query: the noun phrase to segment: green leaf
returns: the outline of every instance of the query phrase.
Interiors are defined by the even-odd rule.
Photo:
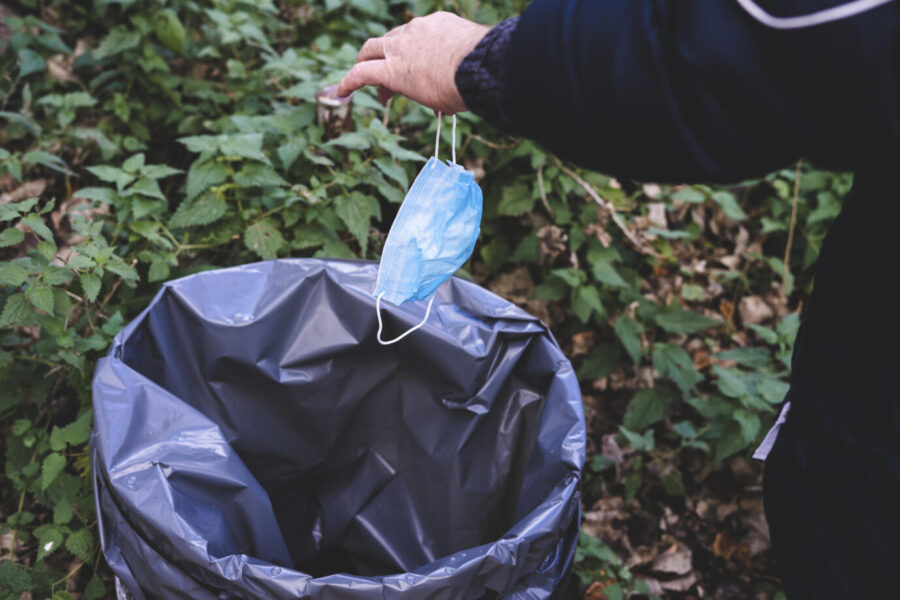
[[[17,245],[24,241],[24,233],[20,230],[14,227],[10,227],[0,232],[0,248]]]
[[[65,467],[66,463],[65,457],[61,453],[53,452],[46,456],[42,462],[41,477],[41,490],[46,490],[56,479]]]
[[[0,285],[9,285],[15,287],[21,286],[27,278],[28,272],[25,268],[18,264],[8,263],[0,263]]]
[[[131,196],[137,194],[150,198],[162,200],[166,200],[156,180],[146,177],[141,177],[124,191],[123,196]]]
[[[690,187],[686,187],[679,190],[670,196],[671,199],[677,201],[694,204],[703,202],[707,196],[701,192]]]
[[[153,22],[154,32],[162,45],[169,50],[178,54],[182,54],[185,48],[186,34],[184,27],[176,14],[173,10],[168,9],[166,10],[160,10],[153,16]]]
[[[630,430],[624,426],[619,426],[619,430],[625,437],[629,443],[635,450],[648,452],[653,450],[655,443],[653,430],[648,430],[642,435],[641,435]]]
[[[788,384],[773,377],[767,376],[759,381],[756,385],[757,390],[764,399],[771,404],[780,404],[785,398],[789,389]]]
[[[578,371],[578,380],[591,380],[603,378],[613,371],[618,364],[622,354],[620,346],[613,342],[603,342],[592,349],[581,365]]]
[[[48,314],[53,315],[54,302],[52,288],[48,286],[33,286],[26,291],[26,295],[28,299],[35,308],[39,309]]]
[[[736,198],[732,193],[724,191],[718,191],[711,194],[711,198],[717,203],[728,217],[737,220],[743,220],[748,217],[738,204]]]
[[[14,422],[12,431],[14,436],[21,436],[30,429],[32,424],[30,420],[26,418],[19,418]]]
[[[740,407],[734,412],[733,417],[735,421],[739,424],[744,441],[748,444],[752,443],[756,439],[760,429],[761,425],[758,415]]]
[[[587,260],[591,267],[592,273],[596,281],[610,286],[619,287],[627,287],[627,284],[614,267],[612,263],[618,259],[618,254],[613,248],[603,248],[598,245],[590,248],[587,253]]]
[[[778,338],[776,333],[771,329],[760,325],[752,324],[748,324],[747,326],[760,336],[763,341],[769,344],[773,344],[777,343]]]
[[[712,370],[717,375],[717,386],[723,395],[733,398],[740,398],[748,393],[747,387],[741,376],[737,372],[724,368],[719,365],[713,365]]]
[[[335,210],[337,215],[347,226],[358,242],[364,253],[367,246],[371,218],[381,212],[376,201],[370,197],[358,192],[354,192],[347,196],[338,197],[335,201]]]
[[[153,282],[166,280],[170,274],[170,268],[166,261],[161,259],[152,260],[148,273],[148,281]]]
[[[657,315],[655,320],[658,325],[667,331],[680,335],[685,335],[695,333],[712,327],[721,326],[723,322],[692,311],[680,309],[674,309],[662,312]]]
[[[31,316],[35,313],[27,301],[24,293],[19,292],[14,294],[8,298],[0,315],[0,328],[22,325],[29,321]]]
[[[356,258],[356,255],[342,242],[338,240],[329,240],[323,244],[322,248],[313,255],[317,258]]]
[[[220,184],[226,180],[228,175],[228,169],[226,165],[213,160],[210,160],[202,162],[196,160],[191,166],[188,172],[186,186],[186,190],[187,200],[191,200],[210,187],[216,185]]]
[[[53,523],[57,525],[64,525],[70,522],[74,515],[71,502],[67,497],[64,496],[59,499],[54,507],[53,519]]]
[[[87,528],[82,528],[69,535],[66,541],[66,548],[73,554],[83,561],[87,562],[91,560],[93,553],[94,540],[92,532]]]
[[[274,186],[289,185],[271,166],[257,163],[247,163],[234,177],[235,183],[243,187],[266,186]]]
[[[277,148],[277,154],[284,170],[288,171],[297,158],[308,145],[308,140],[300,135],[289,140]]]
[[[42,561],[45,557],[59,549],[63,544],[63,534],[56,526],[49,524],[45,524],[34,530],[34,534],[38,541],[38,549],[37,560]]]
[[[557,301],[566,297],[569,293],[570,287],[565,281],[557,277],[550,276],[546,278],[544,282],[537,286],[530,297],[535,300],[552,301]]]
[[[726,458],[744,449],[748,446],[748,442],[745,440],[741,426],[737,422],[732,420],[727,423],[715,445],[714,461],[720,462]]]
[[[639,363],[642,355],[641,338],[643,331],[643,326],[631,317],[627,316],[621,316],[614,322],[614,330],[617,336],[620,340],[635,364]]]
[[[497,211],[499,215],[512,216],[519,216],[532,210],[535,201],[530,191],[525,184],[520,182],[503,189],[501,200],[498,206]]]
[[[127,264],[117,257],[105,264],[105,269],[121,277],[126,281],[138,281],[139,277],[135,269]]]
[[[301,250],[320,246],[334,238],[328,230],[320,226],[305,224],[294,229],[291,245],[293,248]]]
[[[286,244],[284,239],[278,230],[275,223],[272,219],[265,219],[252,225],[246,229],[244,236],[245,245],[265,260],[276,259],[278,251],[284,248]]]
[[[110,188],[94,187],[86,187],[78,190],[73,193],[74,197],[87,199],[97,201],[108,204],[113,203],[116,197],[116,191]]]
[[[740,365],[752,368],[759,368],[768,365],[771,361],[771,356],[769,352],[763,348],[753,347],[748,347],[744,348],[737,348],[727,351],[715,353],[712,357],[719,360],[734,360]]]
[[[138,153],[125,160],[122,164],[121,169],[127,172],[135,174],[145,165],[145,157],[144,153]]]
[[[641,431],[660,420],[664,417],[674,398],[672,393],[658,388],[640,390],[633,396],[623,422],[626,428],[633,431]]]
[[[565,269],[556,269],[551,272],[553,276],[557,277],[564,281],[569,286],[573,288],[580,287],[585,281],[585,275],[583,271],[573,268],[567,268]]]
[[[84,600],[100,600],[106,596],[106,588],[101,578],[95,573],[91,578],[84,590],[83,595]]]
[[[703,378],[696,370],[688,353],[681,346],[659,343],[653,345],[652,359],[654,367],[662,376],[670,378],[686,397]]]
[[[27,225],[38,235],[42,238],[48,241],[53,241],[53,233],[46,225],[41,217],[36,214],[29,214],[22,219],[22,222]]]
[[[15,563],[10,560],[4,560],[0,562],[0,581],[2,581],[4,586],[4,593],[8,593],[7,598],[19,598],[21,593],[31,589],[33,584],[29,569],[23,565]]]
[[[227,205],[224,199],[216,194],[209,192],[190,200],[186,199],[181,203],[169,222],[169,227],[179,229],[207,225],[216,221],[223,217],[227,211]]]
[[[101,287],[101,279],[97,274],[85,272],[87,273],[80,273],[79,276],[80,282],[86,299],[90,302],[96,301]]]
[[[369,138],[360,133],[355,131],[351,131],[329,141],[324,145],[329,146],[337,146],[357,150],[362,150],[370,148],[371,142]]]
[[[18,51],[19,67],[19,72],[18,77],[22,78],[32,73],[42,71],[46,68],[46,64],[43,58],[34,51],[27,48],[24,48]]]
[[[92,421],[92,411],[88,410],[83,413],[74,421],[70,423],[61,429],[61,438],[67,443],[72,446],[78,446],[87,442],[90,436]]]
[[[384,175],[398,183],[403,189],[409,188],[409,181],[405,170],[402,166],[398,165],[396,161],[388,159],[383,157],[379,157],[373,161],[378,168]]]
[[[607,313],[599,297],[599,293],[595,287],[587,285],[576,288],[572,294],[572,309],[576,316],[585,324],[588,320],[595,311],[601,317]]]
[[[101,59],[110,57],[135,47],[139,45],[141,37],[138,32],[129,30],[123,26],[120,26],[115,28],[104,38],[93,52],[94,58]]]

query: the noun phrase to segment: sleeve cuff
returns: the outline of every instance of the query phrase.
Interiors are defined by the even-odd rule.
[[[506,132],[514,133],[515,129],[505,116],[502,109],[502,89],[505,75],[503,66],[506,51],[520,17],[516,16],[506,20],[492,28],[460,64],[455,74],[455,82],[460,95],[468,109]]]

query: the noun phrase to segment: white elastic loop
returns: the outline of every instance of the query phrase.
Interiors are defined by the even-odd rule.
[[[893,1],[894,0],[856,0],[808,14],[791,17],[776,17],[768,13],[761,8],[752,0],[737,0],[738,4],[752,17],[763,25],[776,29],[799,29],[812,27],[852,17],[868,11]]]
[[[452,117],[452,143],[451,141],[452,155],[451,162],[456,164],[456,150],[455,146],[456,142],[456,116],[455,113]]]
[[[428,318],[435,296],[430,297],[427,307],[425,315],[422,321],[394,339],[386,341],[382,339],[382,335],[383,325],[380,307],[381,298],[385,292],[381,292],[376,299],[376,311],[378,324],[377,339],[380,344],[385,345],[389,345],[399,341],[411,333],[424,325]]]
[[[435,159],[438,159],[438,154],[440,137],[442,114],[439,110],[438,115],[438,119],[436,135],[435,146],[435,150],[434,155]]]

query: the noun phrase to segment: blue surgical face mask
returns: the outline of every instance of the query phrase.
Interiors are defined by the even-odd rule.
[[[482,192],[475,182],[473,173],[455,163],[455,115],[453,121],[453,149],[451,162],[441,162],[435,154],[422,169],[409,190],[389,232],[382,254],[374,292],[379,320],[378,340],[382,343],[393,343],[422,325],[427,319],[436,289],[457,271],[469,259],[479,235],[482,212]],[[408,301],[429,301],[425,319],[418,325],[390,342],[381,341],[380,301],[383,299],[398,305]],[[439,119],[437,136],[439,141],[440,123]]]

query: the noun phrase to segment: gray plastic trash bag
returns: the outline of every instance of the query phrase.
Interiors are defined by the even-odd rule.
[[[561,583],[572,561],[579,527],[581,468],[584,460],[585,428],[580,393],[572,368],[543,324],[513,305],[470,282],[454,278],[440,288],[427,325],[393,347],[375,342],[374,263],[302,259],[280,260],[203,273],[167,283],[146,310],[117,336],[109,355],[98,364],[93,385],[95,419],[92,452],[100,529],[105,558],[135,599],[265,598],[447,600],[562,598]],[[423,318],[424,304],[383,305],[386,334],[403,331]]]

